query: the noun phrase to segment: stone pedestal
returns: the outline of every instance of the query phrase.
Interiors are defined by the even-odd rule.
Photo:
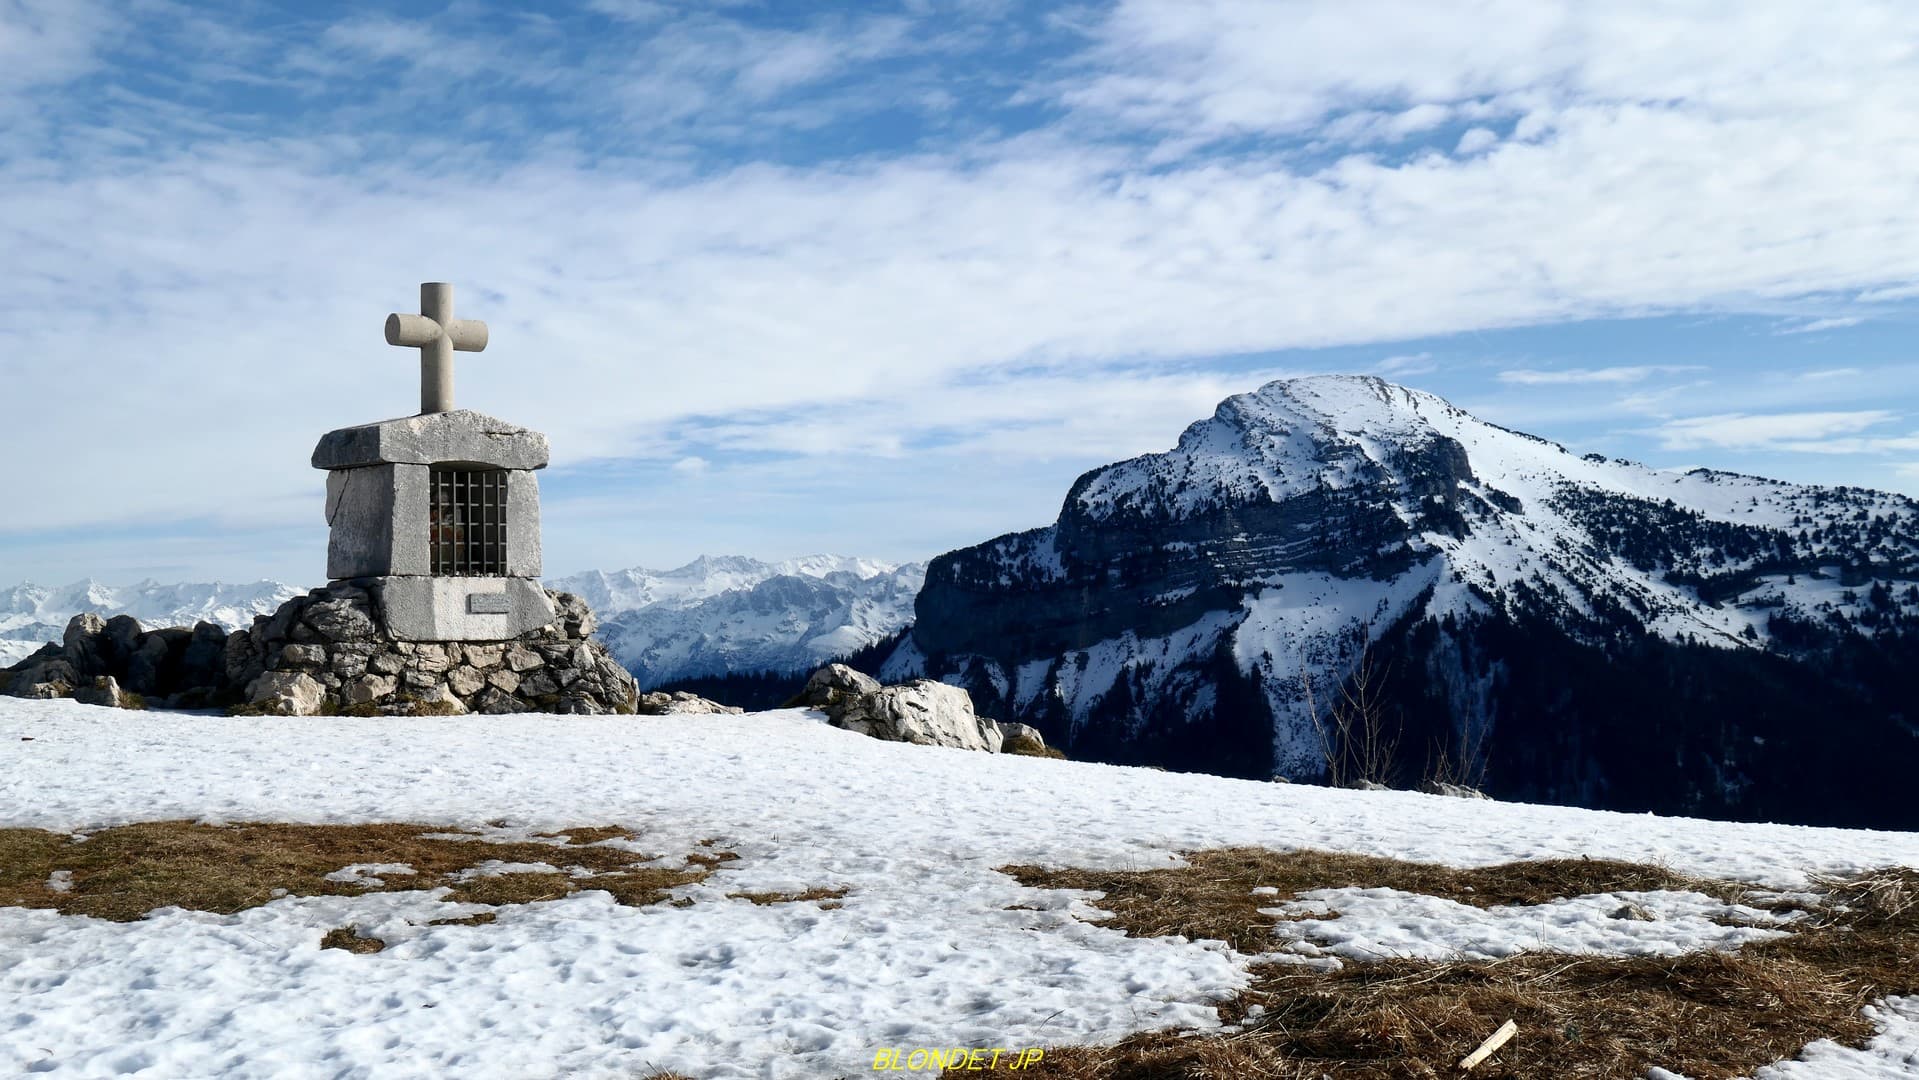
[[[542,434],[475,412],[456,409],[335,430],[322,437],[311,459],[314,467],[327,470],[328,578],[376,586],[383,622],[395,640],[417,642],[496,641],[514,638],[552,623],[555,611],[537,580],[542,571],[539,493],[535,472],[548,464],[548,443]],[[491,510],[487,572],[451,571],[435,566],[436,529],[433,482],[436,469],[496,473],[505,495]]]

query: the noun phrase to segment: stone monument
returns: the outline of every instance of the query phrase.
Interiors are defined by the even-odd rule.
[[[312,456],[312,466],[327,471],[328,578],[377,589],[386,627],[395,640],[423,642],[503,640],[552,623],[555,611],[537,580],[541,572],[539,497],[535,472],[549,464],[546,436],[480,413],[453,408],[453,351],[483,351],[489,336],[484,322],[453,318],[453,287],[444,283],[421,284],[421,315],[390,314],[384,330],[388,344],[420,348],[421,404],[419,415],[335,430],[322,437]]]
[[[635,680],[593,636],[596,618],[581,598],[543,589],[537,471],[549,463],[544,435],[453,405],[453,351],[480,352],[489,338],[484,322],[454,318],[451,285],[422,284],[420,313],[388,316],[386,341],[421,350],[421,411],[418,415],[332,431],[321,438],[311,464],[327,471],[328,583],[229,634],[215,624],[146,630],[130,617],[75,616],[61,641],[0,672],[0,693],[39,698],[73,696],[104,705],[185,707],[229,706],[242,713],[385,716],[534,712],[631,715],[642,706]],[[691,704],[657,693],[647,711],[688,711]]]

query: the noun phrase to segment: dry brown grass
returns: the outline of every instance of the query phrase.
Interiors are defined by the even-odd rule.
[[[1084,1080],[1145,1080],[1149,1078],[1423,1078],[1460,1075],[1455,1063],[1505,1021],[1516,1020],[1520,1034],[1471,1076],[1583,1078],[1639,1076],[1656,1064],[1702,1080],[1744,1075],[1824,1037],[1859,1045],[1874,1031],[1860,1009],[1876,997],[1919,991],[1919,871],[1895,870],[1846,881],[1821,882],[1827,900],[1789,936],[1747,946],[1736,953],[1703,952],[1664,960],[1525,954],[1494,962],[1381,961],[1324,972],[1275,961],[1256,965],[1254,987],[1221,1007],[1222,1018],[1242,1026],[1223,1034],[1150,1033],[1111,1046],[1050,1049],[1040,1066],[1023,1074]],[[1759,907],[1738,884],[1688,878],[1657,867],[1590,860],[1537,861],[1466,870],[1331,853],[1234,849],[1196,853],[1185,868],[1131,872],[1007,868],[1007,872],[1029,886],[1099,890],[1113,926],[1133,936],[1179,935],[1222,940],[1255,955],[1278,948],[1271,917],[1257,912],[1312,888],[1389,887],[1481,906],[1532,904],[1597,892],[1686,888]],[[1260,885],[1278,887],[1280,896],[1251,896]]]
[[[351,927],[340,927],[332,930],[323,936],[320,943],[322,948],[334,948],[361,955],[377,953],[384,950],[386,942],[380,938],[363,936]]]
[[[838,903],[847,896],[850,890],[845,887],[815,887],[799,892],[739,892],[727,894],[729,898],[747,900],[757,905],[764,906],[779,903],[818,902],[822,908],[831,910],[842,906]]]
[[[642,866],[643,856],[579,840],[625,835],[624,830],[577,830],[568,844],[479,842],[443,828],[412,824],[331,825],[249,824],[221,826],[175,821],[126,825],[96,832],[82,839],[35,829],[0,829],[0,905],[40,908],[127,922],[163,906],[230,914],[284,895],[346,895],[450,886],[450,901],[496,905],[553,900],[583,889],[606,889],[622,904],[641,905],[662,901],[672,888],[702,879],[733,853],[707,851],[692,856],[683,870]],[[405,863],[417,872],[411,875],[382,875],[384,886],[327,881],[325,875],[355,863]],[[460,872],[490,860],[511,863],[544,863],[560,869],[554,873],[513,873],[461,879]],[[64,892],[46,887],[54,871],[68,871],[72,885]],[[582,867],[593,876],[574,877],[564,871]]]

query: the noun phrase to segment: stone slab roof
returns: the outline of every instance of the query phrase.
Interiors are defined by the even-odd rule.
[[[543,434],[468,409],[399,418],[334,430],[322,436],[311,458],[314,468],[336,470],[391,463],[435,465],[456,463],[483,467],[527,470],[544,468],[549,462],[549,442]]]

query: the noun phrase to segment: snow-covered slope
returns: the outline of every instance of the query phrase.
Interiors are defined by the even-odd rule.
[[[736,672],[797,671],[814,666],[890,636],[911,622],[913,600],[924,578],[923,564],[896,565],[867,559],[821,555],[768,563],[742,557],[703,557],[675,570],[655,571],[638,568],[614,572],[589,572],[549,581],[549,586],[583,596],[600,616],[600,635],[617,658],[636,674],[644,688],[685,677]]]
[[[930,564],[913,634],[889,663],[889,678],[927,672],[967,685],[995,711],[1037,724],[1053,739],[1094,752],[1146,760],[1178,750],[1168,740],[1240,742],[1250,708],[1271,737],[1270,767],[1290,775],[1317,775],[1323,758],[1306,688],[1317,684],[1319,705],[1385,635],[1421,621],[1443,629],[1444,642],[1401,657],[1445,685],[1457,725],[1486,727],[1504,710],[1542,710],[1549,702],[1514,700],[1499,668],[1510,658],[1459,643],[1460,626],[1547,627],[1570,642],[1600,650],[1647,642],[1798,659],[1857,640],[1910,640],[1919,624],[1919,504],[1893,493],[1789,484],[1710,470],[1671,473],[1588,454],[1481,421],[1436,396],[1370,378],[1329,376],[1280,381],[1223,402],[1213,417],[1190,426],[1174,449],[1091,471],[1071,488],[1056,524],[943,556]]]
[[[205,620],[231,630],[248,626],[256,614],[269,614],[301,591],[271,580],[241,585],[214,583],[164,585],[150,580],[128,586],[110,586],[89,580],[56,589],[24,583],[0,591],[0,667],[12,664],[49,641],[59,641],[70,618],[89,611],[106,617],[124,614],[138,618],[144,627],[189,626]]]
[[[1809,874],[1919,864],[1919,835],[1705,822],[1383,792],[1356,792],[885,743],[828,727],[807,713],[641,718],[618,724],[562,716],[354,719],[295,725],[269,718],[151,717],[59,702],[0,701],[0,824],[73,832],[138,820],[495,823],[506,836],[603,823],[633,827],[647,852],[681,854],[707,842],[740,857],[680,894],[687,906],[619,907],[596,893],[503,909],[489,926],[429,925],[448,908],[425,891],[279,899],[229,916],[169,909],[129,924],[0,907],[0,1072],[84,1077],[143,1069],[152,1076],[628,1076],[666,1069],[698,1077],[806,1078],[870,1073],[876,1047],[1061,1046],[1166,1025],[1216,1027],[1212,1003],[1247,983],[1247,958],[1212,942],[1133,937],[1098,925],[1078,894],[1024,887],[995,869],[1011,864],[1153,868],[1196,848],[1242,845],[1362,852],[1465,867],[1546,856],[1626,859],[1795,890]],[[1428,902],[1378,891],[1341,897],[1348,939],[1415,956],[1444,950],[1469,931],[1479,953],[1510,947],[1665,955],[1683,948],[1728,947],[1767,933],[1713,922],[1716,911],[1688,894],[1642,894],[1661,916],[1651,923],[1609,918],[1619,901],[1554,908],[1550,940],[1538,913],[1509,927],[1454,926]],[[1919,1007],[1897,1001],[1878,1011],[1884,1034],[1872,1050],[1819,1047],[1771,1076],[1900,1076],[1919,1047]],[[840,908],[801,903],[758,905],[728,894],[845,887]],[[374,957],[319,948],[322,934],[355,925],[391,943]]]

